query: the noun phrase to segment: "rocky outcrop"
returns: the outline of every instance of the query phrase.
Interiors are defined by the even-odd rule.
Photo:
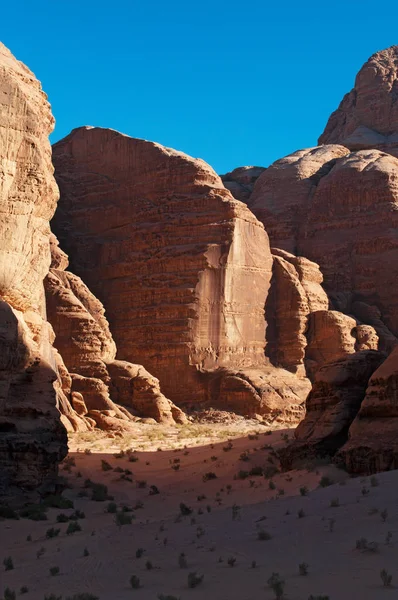
[[[398,440],[397,436],[398,428],[398,349],[395,349],[372,375],[359,411],[349,430],[349,438],[346,444],[342,447],[337,456],[337,460],[341,462],[353,473],[373,473],[380,471],[398,468]]]
[[[183,412],[175,406],[161,393],[158,380],[147,372],[142,366],[116,360],[116,346],[112,337],[102,304],[90,291],[80,278],[64,269],[68,266],[67,255],[59,248],[57,239],[52,234],[51,239],[52,265],[45,282],[48,318],[54,329],[56,337],[54,343],[62,358],[62,364],[58,365],[66,402],[62,402],[61,411],[70,423],[66,425],[69,430],[78,431],[90,429],[95,425],[100,427],[104,424],[109,428],[110,420],[135,421],[142,417],[149,417],[164,423],[185,422],[186,418]],[[98,412],[106,413],[107,418],[105,421],[98,417]],[[122,424],[115,422],[114,426],[117,430]]]
[[[247,203],[250,197],[254,187],[254,185],[260,175],[267,169],[263,167],[247,166],[245,167],[239,167],[230,172],[220,176],[225,188],[229,190],[236,199],[241,201]]]
[[[158,378],[166,395],[181,406],[207,403],[224,406],[225,396],[222,385],[211,383],[228,377],[229,398],[245,389],[246,401],[240,412],[254,414],[259,410],[268,415],[267,392],[257,392],[257,379],[264,375],[266,367],[273,372],[264,355],[266,322],[263,316],[271,276],[272,261],[267,234],[246,206],[233,198],[220,179],[206,163],[154,143],[130,138],[112,130],[85,127],[76,130],[54,146],[54,161],[61,199],[53,224],[62,245],[70,256],[72,268],[104,304],[120,356],[129,361],[142,363]],[[298,382],[299,392],[279,395],[279,407],[291,397],[302,406],[305,395],[303,382]],[[279,368],[279,373],[293,385],[292,375]]]
[[[54,386],[57,377],[55,359],[51,346],[53,333],[46,320],[43,281],[50,267],[49,222],[54,212],[58,196],[51,160],[51,149],[48,139],[54,123],[46,97],[34,75],[0,43],[0,139],[0,199],[2,215],[0,223],[0,470],[0,492],[14,484],[27,488],[43,485],[56,474],[58,463],[67,452],[66,432],[61,423],[57,403],[57,391]]]
[[[297,255],[303,255],[298,245],[298,239],[302,236],[301,232],[312,203],[312,199],[318,183],[333,167],[337,160],[350,152],[347,148],[337,145],[328,145],[298,151],[275,162],[262,173],[255,184],[253,192],[248,202],[250,209],[264,225],[270,239],[271,246],[282,249]]]
[[[305,360],[307,341],[306,335],[310,313],[328,308],[328,298],[321,285],[322,276],[317,265],[302,257],[297,257],[285,251],[273,248],[273,271],[270,294],[267,299],[266,310],[268,324],[266,353],[274,365],[282,367],[302,377],[306,377]]]
[[[354,353],[330,362],[321,367],[316,373],[314,384],[306,402],[306,415],[295,431],[295,441],[283,453],[282,460],[284,468],[290,469],[302,459],[317,455],[324,455],[333,456],[347,440],[350,427],[357,415],[364,397],[370,376],[378,368],[385,358],[385,354],[379,351],[369,350]]]
[[[330,116],[324,132],[319,139],[319,144],[341,144],[352,150],[375,148],[398,155],[398,105],[397,101],[398,87],[398,46],[392,46],[373,55],[360,70],[356,78],[354,88],[345,95],[337,110]]]

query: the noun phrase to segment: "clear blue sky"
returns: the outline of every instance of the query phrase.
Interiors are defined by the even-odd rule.
[[[291,1],[181,0],[112,0],[17,0],[1,4],[0,39],[36,73],[49,97],[57,123],[52,141],[63,138],[72,128],[86,124],[114,128],[132,136],[153,140],[207,160],[220,174],[243,164],[266,165],[297,149],[314,145],[330,114],[337,106],[343,94],[351,89],[357,70],[373,52],[398,43],[398,2],[389,0],[378,3],[366,0]]]

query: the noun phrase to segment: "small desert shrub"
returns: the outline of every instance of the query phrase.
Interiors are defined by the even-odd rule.
[[[29,504],[21,509],[19,513],[20,517],[36,521],[48,520],[47,519],[46,511],[48,509],[42,505],[34,504]]]
[[[186,516],[190,515],[193,511],[190,507],[183,503],[180,503],[180,511],[181,515]]]
[[[276,489],[276,485],[271,479],[269,482],[269,488],[270,490],[274,490]]]
[[[138,548],[136,551],[136,558],[138,558],[138,559],[142,557],[145,551],[143,548]]]
[[[120,527],[126,525],[132,525],[133,515],[124,512],[117,512],[115,516],[115,523]]]
[[[89,552],[87,548],[84,548],[83,555],[85,557],[89,556]]]
[[[49,539],[53,538],[58,536],[60,532],[60,529],[56,529],[53,527],[46,531],[46,538]]]
[[[20,594],[22,595],[29,592],[29,590],[27,586],[22,586],[20,589]]]
[[[196,572],[192,572],[188,574],[188,587],[190,588],[194,588],[201,584],[204,578],[204,575],[202,575],[198,576]]]
[[[151,561],[149,560],[147,560],[145,564],[145,566],[147,570],[151,570],[153,569],[153,565]]]
[[[369,489],[364,486],[361,490],[362,495],[365,496],[369,495],[370,491]]]
[[[388,517],[388,512],[385,508],[380,514],[381,518],[383,522],[387,522],[386,521]]]
[[[243,454],[242,452],[239,458],[240,461],[244,461],[245,462],[250,460],[250,458],[247,452],[243,452]]]
[[[130,579],[130,584],[133,589],[139,589],[141,586],[140,580],[138,576],[134,575],[132,575]]]
[[[384,588],[385,587],[390,587],[391,585],[392,579],[392,575],[389,574],[386,570],[387,569],[382,569],[380,572],[380,576],[382,580]]]
[[[15,510],[14,511],[11,507],[4,505],[0,505],[0,519],[13,519],[18,521],[19,517]]]
[[[16,600],[16,594],[14,591],[7,587],[4,591],[4,600]]]
[[[331,499],[330,503],[330,507],[339,507],[340,505],[339,498],[334,498],[332,499]]]
[[[36,553],[37,560],[38,559],[40,559],[42,555],[43,556],[45,552],[45,548],[43,547],[41,547]]]
[[[379,482],[376,476],[372,476],[370,480],[370,483],[372,487],[377,487],[379,484]]]
[[[370,552],[374,553],[378,552],[378,543],[376,542],[370,542],[365,538],[361,538],[356,541],[356,549],[361,551],[362,552]]]
[[[253,569],[257,567],[257,563],[254,559],[251,563],[251,568]]]
[[[309,566],[308,564],[304,562],[299,564],[299,573],[301,576],[305,576],[308,575]]]
[[[263,530],[259,530],[257,534],[257,539],[261,541],[267,541],[271,539],[272,537],[268,532]]]
[[[11,556],[9,556],[5,558],[4,557],[3,564],[5,568],[5,571],[9,571],[14,569],[14,565]]]
[[[264,471],[264,477],[267,479],[269,479],[279,473],[279,469],[275,466],[273,465],[269,465],[271,466],[267,466]]]
[[[273,591],[275,595],[275,598],[280,599],[284,596],[283,595],[285,583],[284,579],[278,574],[280,573],[273,572],[272,574],[267,581],[267,582],[269,586]]]
[[[112,513],[112,514],[117,512],[117,504],[114,502],[109,502],[106,508],[106,512],[108,513]]]
[[[227,563],[230,567],[234,567],[236,562],[236,557],[230,557],[227,559]]]
[[[107,500],[112,500],[112,499],[108,494],[108,489],[106,485],[99,483],[94,483],[91,485],[92,491],[91,500],[98,502],[103,502]]]
[[[300,490],[300,495],[303,496],[307,496],[309,491],[307,487],[305,486],[301,486],[299,492]]]
[[[69,519],[72,520],[84,519],[85,518],[85,514],[84,512],[77,509],[70,515]]]
[[[390,531],[389,530],[386,536],[385,542],[387,545],[390,544],[390,543],[392,539],[392,532]]]
[[[234,477],[234,479],[243,480],[247,479],[249,476],[249,472],[245,470],[239,470],[237,474]]]
[[[59,574],[60,570],[61,569],[57,566],[56,566],[49,568],[50,574],[51,576],[55,576]]]
[[[188,566],[184,552],[179,555],[178,562],[179,566],[181,569],[185,569],[189,567]]]
[[[67,597],[66,600],[99,600],[99,598],[98,597],[93,595],[94,594],[87,593],[83,593],[81,594],[76,594],[71,597]],[[57,598],[54,600],[61,600],[61,598]]]
[[[63,513],[59,513],[61,514],[58,514],[56,519],[58,523],[64,523],[69,521],[69,516]]]
[[[159,490],[156,485],[151,485],[150,488],[149,495],[158,495],[160,493]]]
[[[80,525],[77,521],[71,521],[69,524],[67,529],[66,532],[67,535],[71,535],[82,530],[81,526]]]
[[[73,501],[60,495],[49,495],[44,499],[43,503],[45,507],[64,509],[74,508]]]
[[[331,478],[327,476],[323,476],[320,480],[319,484],[321,488],[327,487],[333,484],[334,483],[332,479]]]
[[[315,595],[310,595],[308,599],[309,600],[330,600],[330,597],[326,595],[321,595],[313,596]]]
[[[217,475],[213,472],[208,472],[204,474],[202,478],[203,482],[208,482],[206,481],[212,480],[217,478]]]
[[[101,460],[101,467],[103,471],[108,471],[113,470],[113,467],[107,461],[103,460]]]
[[[132,462],[133,463],[138,461],[140,459],[135,455],[130,455],[129,458],[129,462]]]
[[[300,509],[297,514],[298,514],[298,518],[303,518],[305,517],[305,513],[303,509]]]
[[[263,476],[264,472],[263,468],[260,466],[255,466],[249,471],[249,475],[252,476]]]

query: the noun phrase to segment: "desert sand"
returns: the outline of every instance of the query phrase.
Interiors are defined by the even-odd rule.
[[[372,477],[353,478],[325,461],[303,465],[302,469],[284,473],[278,472],[277,452],[293,434],[292,430],[268,428],[243,419],[237,423],[172,427],[139,425],[141,436],[135,439],[108,437],[105,432],[72,435],[70,439],[70,452],[60,471],[69,486],[62,495],[74,502],[74,509],[49,508],[46,521],[25,519],[0,521],[0,558],[11,557],[14,569],[1,568],[1,592],[6,588],[19,594],[24,585],[30,590],[23,596],[30,600],[56,599],[86,593],[94,596],[76,596],[83,599],[122,600],[137,597],[143,600],[156,599],[160,596],[181,599],[247,600],[270,599],[277,597],[267,583],[272,573],[277,572],[285,582],[283,599],[306,600],[310,597],[349,600],[355,597],[367,600],[396,596],[398,579],[396,560],[398,533],[396,472],[392,471]],[[57,523],[57,514],[71,515],[76,509],[86,516],[77,519],[82,531],[65,534],[71,522]],[[106,485],[113,500],[92,501],[92,489],[89,481]],[[188,576],[192,571],[205,577],[194,589],[188,587]],[[117,525],[113,502],[119,514],[134,516],[130,524]],[[392,585],[384,588],[380,574],[382,568],[392,575]],[[60,530],[57,536],[47,540],[46,533],[51,527]],[[138,577],[140,587],[134,590],[130,583],[131,576]],[[307,562],[308,574],[300,575],[299,566]],[[355,546],[362,537],[368,541],[362,549]],[[59,574],[49,574],[52,567],[59,567]],[[122,513],[123,507],[134,510]]]

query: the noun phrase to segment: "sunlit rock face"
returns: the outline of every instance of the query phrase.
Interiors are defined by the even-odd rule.
[[[61,423],[57,403],[55,358],[52,349],[53,333],[46,320],[43,280],[50,267],[49,222],[54,212],[58,197],[58,189],[54,178],[48,137],[53,128],[54,122],[47,99],[34,75],[0,43],[0,203],[2,215],[0,222],[0,436],[0,491],[13,484],[26,488],[36,487],[50,480],[57,473],[57,464],[67,452],[66,433]]]

